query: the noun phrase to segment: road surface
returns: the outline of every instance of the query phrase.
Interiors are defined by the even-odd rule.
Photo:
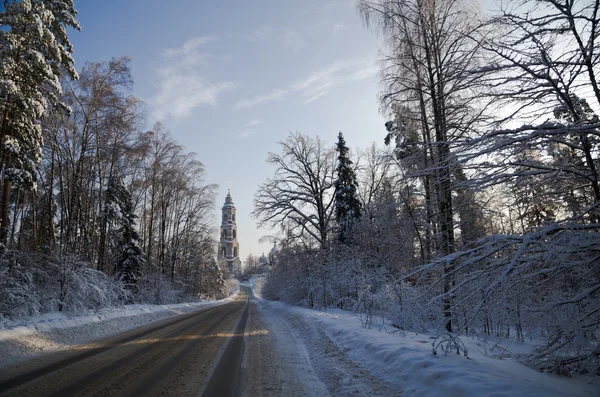
[[[50,353],[25,363],[2,369],[0,373],[0,396],[220,396],[260,397],[283,396],[397,396],[396,392],[353,363],[320,331],[303,327],[299,319],[285,319],[282,314],[272,310],[263,310],[247,287],[241,287],[240,293],[227,304],[173,317],[90,344],[74,346],[60,353]]]
[[[258,323],[248,321],[251,309],[249,290],[243,286],[235,300],[227,304],[172,318],[124,333],[92,344],[79,346],[65,353],[53,354],[25,364],[3,370],[0,376],[0,395],[5,396],[131,396],[153,395],[160,396],[240,396],[251,386],[246,383],[255,383],[260,376],[249,376],[248,371],[241,370],[243,356],[247,343],[243,340],[268,338],[268,330],[255,327]],[[271,394],[267,384],[267,390],[258,390],[259,394],[266,395]],[[250,342],[251,346],[261,342],[257,340]]]

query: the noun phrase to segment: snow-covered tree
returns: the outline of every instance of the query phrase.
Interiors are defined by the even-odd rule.
[[[142,267],[145,262],[144,254],[140,246],[140,238],[135,226],[135,216],[131,195],[119,178],[115,176],[109,179],[106,195],[105,216],[108,220],[109,224],[116,223],[114,251],[117,253],[115,267],[115,273],[120,280],[124,283],[127,288],[135,291],[135,286],[141,274]]]
[[[216,261],[213,260],[207,267],[207,275],[205,283],[202,294],[202,298],[203,297],[210,299],[221,299],[225,297],[226,293],[226,284],[223,272],[219,266]]]
[[[68,38],[66,28],[71,27],[79,29],[74,6],[72,0],[8,0],[4,2],[4,10],[0,12],[0,77],[2,83],[0,87],[0,106],[2,113],[2,119],[0,127],[0,164],[3,182],[2,195],[2,203],[0,207],[0,242],[6,242],[9,223],[9,203],[11,183],[31,189],[35,188],[35,166],[41,159],[41,149],[43,142],[40,120],[52,106],[62,106],[59,97],[61,90],[60,76],[67,76],[73,79],[77,77],[72,56],[72,47]]]
[[[561,192],[555,191],[553,196],[563,196],[570,205],[571,214],[589,222],[597,222],[600,217],[596,209],[600,199],[600,175],[598,164],[599,121],[593,110],[600,106],[599,65],[600,44],[597,39],[600,34],[600,19],[597,2],[582,0],[567,1],[555,0],[542,0],[534,2],[509,1],[501,4],[501,9],[489,20],[494,33],[481,40],[481,44],[488,54],[490,61],[484,68],[494,101],[505,106],[504,117],[498,117],[497,128],[490,129],[478,139],[472,142],[473,146],[468,152],[475,156],[494,154],[494,161],[481,163],[481,178],[487,183],[513,182],[524,175],[533,176],[541,183],[560,188]],[[544,161],[531,162],[519,154],[537,150]],[[521,121],[520,125],[514,127],[515,121]]]
[[[357,180],[352,161],[349,156],[349,150],[344,139],[342,132],[339,132],[336,147],[338,155],[336,170],[336,178],[334,182],[334,199],[335,215],[338,226],[338,241],[342,243],[346,242],[351,231],[353,223],[361,217],[362,211],[361,204],[358,197]]]

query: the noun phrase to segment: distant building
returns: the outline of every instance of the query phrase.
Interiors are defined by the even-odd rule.
[[[235,275],[241,273],[241,268],[242,264],[239,258],[239,244],[237,238],[236,211],[229,187],[229,189],[222,210],[222,220],[220,232],[220,241],[218,247],[218,252],[217,259],[219,264],[222,269],[227,269],[230,273]]]
[[[270,266],[272,267],[274,266],[276,262],[276,258],[278,253],[278,248],[277,250],[276,242],[274,242],[274,244],[268,255],[268,261]]]
[[[259,257],[258,262],[258,266],[257,266],[259,274],[260,273],[269,273],[271,269],[271,267],[268,259],[265,255],[264,253]]]

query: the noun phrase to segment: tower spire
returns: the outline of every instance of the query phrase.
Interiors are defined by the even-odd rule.
[[[239,258],[239,244],[237,240],[236,210],[230,190],[230,183],[228,180],[228,192],[222,210],[222,217],[220,241],[218,247],[218,251],[217,258],[220,265],[227,269],[231,274],[239,274],[241,271],[241,262]]]

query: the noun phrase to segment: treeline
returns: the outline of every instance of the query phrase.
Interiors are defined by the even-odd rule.
[[[491,15],[483,15],[468,1],[359,0],[357,6],[367,25],[381,32],[385,40],[380,77],[383,87],[379,104],[389,119],[381,133],[388,150],[372,147],[351,156],[341,132],[335,148],[307,135],[291,134],[268,159],[277,171],[256,192],[254,214],[260,224],[282,228],[276,239],[280,245],[271,274],[263,288],[263,296],[308,306],[335,306],[356,311],[368,327],[378,315],[400,330],[436,330],[451,340],[458,335],[490,335],[543,341],[525,360],[533,366],[548,372],[600,374],[600,192],[598,185],[600,158],[600,91],[598,84],[600,18],[597,2],[548,0],[510,3]]]
[[[0,95],[3,118],[1,129],[0,163],[2,175],[0,286],[0,317],[12,318],[46,311],[87,309],[132,302],[165,303],[183,299],[221,297],[225,292],[224,276],[214,261],[214,242],[211,236],[211,219],[216,186],[206,184],[204,165],[175,141],[160,123],[145,133],[146,113],[142,102],[130,94],[133,85],[129,59],[125,57],[99,63],[86,63],[79,74],[75,71],[65,27],[78,27],[72,0],[58,0],[51,2],[32,0],[7,2],[4,11],[0,12],[0,50],[2,85]]]

